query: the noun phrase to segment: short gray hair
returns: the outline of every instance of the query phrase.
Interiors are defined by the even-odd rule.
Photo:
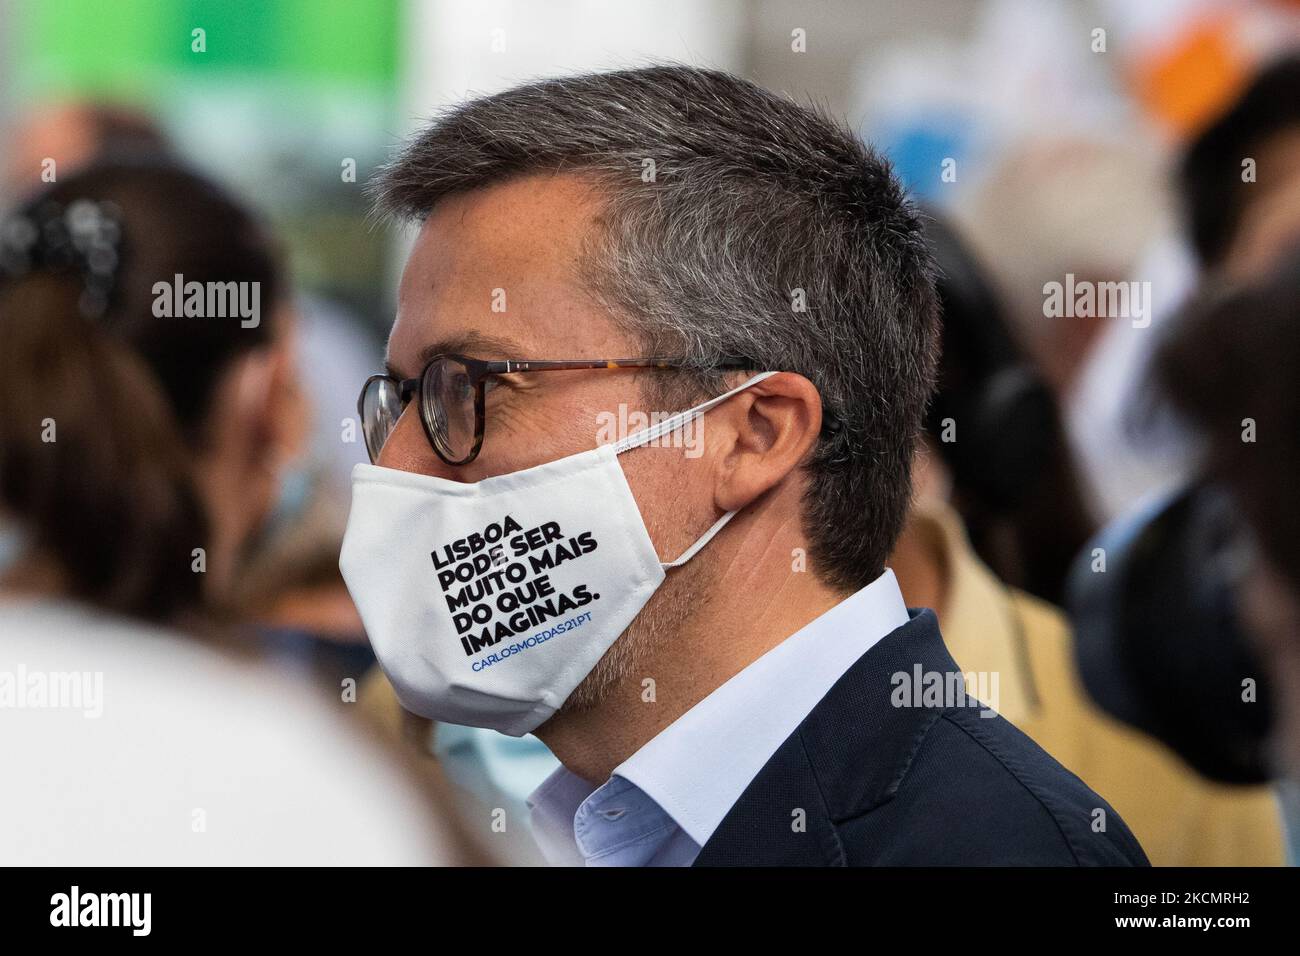
[[[910,499],[910,466],[924,408],[934,382],[938,320],[932,261],[918,214],[886,161],[837,124],[818,113],[726,73],[682,66],[659,66],[540,81],[452,107],[408,143],[372,186],[379,210],[404,219],[423,220],[441,199],[531,173],[570,172],[594,181],[606,196],[599,233],[589,238],[582,269],[592,293],[653,354],[679,356],[692,364],[695,391],[717,388],[716,362],[740,356],[759,368],[802,373],[818,388],[828,424],[809,460],[802,518],[813,568],[832,588],[855,591],[879,575],[901,528]]]

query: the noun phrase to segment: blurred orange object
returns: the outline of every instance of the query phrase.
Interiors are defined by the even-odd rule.
[[[1239,41],[1239,18],[1230,11],[1199,16],[1165,42],[1147,49],[1130,67],[1135,94],[1149,112],[1178,139],[1188,138],[1222,111],[1245,86],[1253,72],[1255,56]]]

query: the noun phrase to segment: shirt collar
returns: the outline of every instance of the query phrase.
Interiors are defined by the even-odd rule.
[[[906,606],[892,570],[886,570],[880,577],[805,626],[716,689],[619,766],[613,773],[635,784],[660,806],[696,844],[703,846],[758,772],[844,673],[879,640],[908,621]]]
[[[581,866],[585,864],[585,858],[577,846],[574,834],[575,818],[580,807],[595,789],[587,781],[560,765],[527,798],[530,827],[533,836],[546,859],[554,865]]]
[[[575,820],[597,814],[615,791],[627,801],[625,781],[656,804],[694,844],[702,847],[763,766],[838,680],[873,645],[909,620],[906,606],[892,570],[886,569],[877,579],[806,625],[712,692],[616,768],[609,782],[598,788],[560,766],[528,797],[533,833],[547,858],[558,864],[581,865],[585,860],[574,839]]]

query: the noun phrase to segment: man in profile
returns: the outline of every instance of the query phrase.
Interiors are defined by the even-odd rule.
[[[934,373],[938,321],[931,262],[919,218],[887,164],[848,133],[813,112],[722,72],[668,66],[542,81],[455,107],[410,142],[376,185],[382,208],[421,227],[402,280],[386,375],[367,383],[361,414],[374,465],[354,482],[354,504],[342,566],[384,668],[408,710],[472,725],[497,727],[510,706],[540,717],[508,724],[512,735],[533,729],[563,764],[530,798],[535,831],[553,861],[592,865],[789,864],[816,865],[1145,865],[1146,857],[1122,821],[1097,795],[992,710],[967,695],[930,610],[907,610],[887,560],[908,508],[914,447]],[[474,501],[491,494],[531,511],[527,489],[548,474],[547,504],[566,508],[609,415],[644,408],[647,419],[703,406],[701,441],[615,445],[618,463],[663,577],[651,594],[617,550],[578,558],[603,581],[582,628],[488,663],[489,647],[456,668],[457,640],[442,619],[430,552],[477,529]],[[594,517],[625,507],[617,483],[581,504]],[[424,502],[450,517],[435,536],[418,525]],[[624,599],[638,611],[612,634],[602,631]],[[549,513],[510,513],[524,529],[541,525]]]

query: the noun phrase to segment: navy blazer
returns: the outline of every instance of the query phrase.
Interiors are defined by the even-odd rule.
[[[894,706],[895,673],[960,671],[943,643],[933,611],[912,609],[909,622],[886,636],[857,660],[761,769],[700,851],[694,865],[900,866],[905,865],[1146,866],[1147,858],[1124,822],[1098,795],[1001,716],[980,716],[983,708],[946,700],[942,706]]]

